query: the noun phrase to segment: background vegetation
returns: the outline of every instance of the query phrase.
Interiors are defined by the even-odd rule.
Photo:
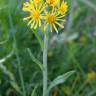
[[[68,15],[66,17],[66,22],[64,31],[60,29],[60,30],[59,34],[54,33],[50,33],[50,37],[49,44],[50,44],[48,52],[48,61],[49,81],[56,77],[57,76],[71,70],[75,70],[76,71],[75,75],[71,76],[65,83],[58,86],[54,88],[51,92],[52,96],[96,96],[96,42],[96,0],[65,0],[68,1],[69,7],[70,7]],[[39,67],[35,64],[34,60],[31,58],[29,53],[28,52],[27,48],[30,48],[33,55],[34,56],[42,62],[42,51],[39,42],[44,39],[41,31],[40,33],[39,29],[37,34],[27,26],[26,27],[26,23],[22,20],[26,14],[25,15],[22,11],[22,5],[24,1],[25,0],[0,0],[0,96],[20,96],[20,95],[22,88],[21,89],[22,82],[21,84],[22,78],[19,76],[21,72],[23,75],[25,88],[27,92],[27,96],[31,94],[35,86],[36,92],[34,96],[41,96],[42,92],[42,74]]]

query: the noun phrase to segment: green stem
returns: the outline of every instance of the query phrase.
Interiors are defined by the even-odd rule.
[[[43,96],[47,96],[47,76],[48,78],[47,71],[47,57],[48,43],[48,38],[47,34],[44,34],[44,43],[43,56]]]
[[[15,36],[13,36],[14,41],[15,45],[14,48],[15,46],[15,50],[16,54],[15,52],[17,60],[18,64],[17,62],[18,66],[18,70],[20,78],[22,90],[23,92],[22,91],[22,96],[26,96],[25,86],[24,85],[24,81],[23,77],[22,70],[20,62],[20,60],[17,47],[16,42]]]

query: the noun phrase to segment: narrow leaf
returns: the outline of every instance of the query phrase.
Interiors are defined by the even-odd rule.
[[[21,94],[21,92],[20,88],[16,82],[14,81],[10,81],[11,86],[19,93]]]
[[[38,86],[35,86],[31,94],[31,96],[36,96],[36,90]]]
[[[0,45],[4,44],[9,40],[3,40],[5,41],[1,41],[0,44]]]
[[[9,80],[15,80],[13,73],[8,70],[5,65],[4,65],[0,63],[0,68],[3,72],[5,74],[11,79]]]
[[[15,79],[13,73],[8,70],[5,65],[1,64],[0,63],[0,68],[3,72],[5,74],[10,78],[10,83],[13,88],[19,93],[21,93],[20,88],[16,82],[15,83]]]
[[[1,59],[0,58],[0,63],[3,63],[4,62],[13,55],[13,51],[15,50],[12,50],[8,55]]]
[[[66,73],[62,75],[61,75],[56,78],[51,82],[49,87],[48,88],[47,94],[48,93],[49,93],[51,89],[57,85],[65,82],[71,75],[75,73],[75,71],[70,71]]]
[[[43,69],[42,65],[40,61],[36,59],[29,48],[27,48],[27,50],[33,62],[37,64],[41,70]]]

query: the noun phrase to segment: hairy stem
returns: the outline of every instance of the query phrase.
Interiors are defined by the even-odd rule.
[[[47,96],[47,76],[48,78],[47,71],[47,57],[48,43],[48,38],[47,34],[44,34],[44,43],[43,56],[43,96]]]

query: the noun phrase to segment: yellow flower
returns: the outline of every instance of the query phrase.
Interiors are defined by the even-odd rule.
[[[40,0],[34,0],[34,3],[39,4],[40,4]]]
[[[62,2],[63,3],[59,2],[58,10],[60,14],[66,14],[66,13],[68,10],[68,6],[67,2],[62,1]],[[60,5],[60,3],[61,3],[61,4]]]
[[[60,23],[63,23],[65,21],[64,17],[65,17],[67,10],[68,12],[68,7],[67,2],[60,0],[45,0],[47,1],[41,0],[29,0],[29,2],[25,2],[22,9],[24,10],[22,11],[28,12],[29,16],[28,16],[25,18],[23,19],[28,21],[28,25],[30,25],[32,26],[30,27],[35,29],[41,26],[41,25],[44,26],[45,31],[46,29],[50,29],[51,33],[53,28],[58,34],[58,27],[63,28],[65,27]],[[47,6],[48,5],[50,6]]]
[[[34,4],[37,4],[38,5],[42,3],[44,1],[40,0],[33,0]],[[32,0],[31,1],[32,3]]]
[[[96,75],[96,73],[93,71],[92,71],[88,73],[87,76],[88,81],[91,81],[95,79]]]
[[[28,2],[24,3],[23,7],[23,11],[25,11],[29,13],[29,16],[25,18],[24,19],[24,20],[28,20],[28,25],[31,25],[31,28],[37,29],[36,28],[41,26],[41,22],[42,18],[43,18],[42,13],[44,9],[44,5],[43,4],[39,4],[39,6],[36,5],[36,1],[34,5],[34,1],[30,0],[30,2]]]
[[[46,0],[46,2],[49,6],[54,7],[57,5],[58,5],[59,1],[60,0]]]
[[[50,13],[46,13],[45,18],[46,23],[45,26],[45,31],[46,29],[46,28],[50,27],[51,33],[52,31],[52,26],[54,28],[57,33],[58,33],[58,30],[56,26],[58,25],[59,27],[64,28],[64,26],[58,22],[62,21],[66,21],[62,18],[66,15],[61,15],[56,12],[57,11],[53,11]]]
[[[22,10],[27,12],[31,12],[33,8],[33,4],[28,3],[30,2],[25,2],[23,5],[23,6]],[[31,5],[32,5],[32,6],[31,7]]]

